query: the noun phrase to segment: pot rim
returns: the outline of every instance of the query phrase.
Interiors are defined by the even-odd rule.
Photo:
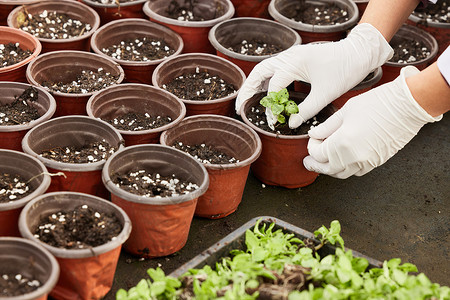
[[[0,5],[14,5],[12,6],[20,5],[24,5],[39,2],[39,0],[16,0],[18,1],[12,0],[0,0]]]
[[[105,4],[99,3],[95,1],[87,0],[82,0],[82,2],[88,4],[89,6],[102,8],[106,7],[107,8],[118,8],[119,6],[115,4]],[[136,5],[141,4],[149,0],[137,0],[130,2],[120,3],[120,7],[123,7]]]
[[[426,22],[426,26],[431,27],[433,27],[445,29],[450,29],[450,23],[439,22],[433,21],[427,21],[426,19],[422,18],[419,17],[411,13],[408,17],[408,20],[413,21],[411,22],[417,23],[421,21],[425,21]]]

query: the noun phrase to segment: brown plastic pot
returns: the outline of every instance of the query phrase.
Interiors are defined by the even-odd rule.
[[[176,56],[165,61],[156,67],[152,77],[152,82],[154,86],[162,88],[163,84],[167,84],[179,76],[185,73],[194,73],[197,67],[202,70],[206,69],[210,74],[219,76],[225,81],[231,84],[235,87],[236,92],[224,97],[216,99],[201,101],[203,100],[195,100],[181,99],[185,105],[187,111],[186,116],[202,114],[215,114],[229,116],[234,116],[234,111],[235,99],[240,88],[244,82],[246,77],[243,71],[235,64],[225,59],[212,54],[196,53],[189,53]]]
[[[361,18],[365,11],[369,2],[369,0],[352,0],[357,6],[359,15],[358,19],[362,19]]]
[[[40,1],[38,0],[0,0],[0,26],[7,26],[7,19],[9,14],[13,9],[19,5],[26,5]]]
[[[259,18],[233,18],[224,21],[212,27],[208,36],[210,42],[216,50],[218,56],[225,58],[239,66],[244,72],[248,76],[256,64],[273,55],[266,55],[258,56],[241,54],[228,49],[240,43],[244,40],[250,40],[255,39],[279,46],[285,50],[294,45],[301,44],[301,39],[298,33],[294,30],[278,22]]]
[[[52,176],[51,184],[47,192],[62,191],[69,191],[80,192],[98,196],[107,199],[109,198],[109,194],[102,183],[101,173],[105,160],[92,163],[67,163],[45,158],[39,155],[42,151],[58,147],[73,146],[80,147],[88,143],[105,140],[111,145],[121,149],[123,141],[119,132],[111,125],[103,121],[85,116],[66,116],[64,117],[54,118],[40,124],[28,131],[22,142],[23,151],[39,159],[48,169],[50,173],[64,172],[65,176]]]
[[[177,33],[166,27],[156,23],[151,22],[146,19],[125,19],[113,21],[99,28],[93,35],[91,41],[91,47],[94,52],[110,58],[121,65],[125,73],[125,82],[130,82],[151,84],[152,76],[154,70],[157,65],[171,57],[175,56],[181,53],[184,44],[182,38]],[[113,58],[103,53],[101,49],[110,47],[111,45],[119,43],[124,40],[129,39],[141,38],[144,37],[159,39],[164,39],[168,46],[176,50],[173,54],[165,58],[148,61],[134,61],[118,59]]]
[[[144,13],[153,21],[168,27],[179,34],[182,38],[184,42],[183,53],[215,53],[214,49],[208,40],[208,32],[214,25],[225,20],[232,18],[235,11],[233,5],[230,0],[218,0],[214,1],[206,0],[197,0],[193,9],[206,19],[205,21],[182,21],[170,18],[166,11],[168,7],[169,3],[167,0],[156,0],[154,1],[148,1],[144,4],[143,9]],[[181,7],[186,2],[183,0],[175,0]]]
[[[111,193],[112,202],[123,208],[132,221],[133,227],[130,237],[124,245],[125,250],[135,255],[143,257],[157,257],[169,255],[181,249],[186,243],[198,198],[207,190],[209,182],[208,174],[204,166],[186,153],[171,147],[153,144],[146,144],[127,147],[115,153],[106,163],[103,169],[102,176],[104,184]],[[140,196],[123,190],[111,181],[111,174],[121,174],[140,169],[144,169],[150,173],[158,173],[164,176],[175,174],[177,178],[196,183],[200,188],[188,194],[161,198]]]
[[[43,247],[55,256],[61,270],[58,282],[49,295],[55,299],[100,299],[107,294],[111,288],[122,245],[128,238],[131,230],[131,223],[129,218],[123,210],[109,201],[88,194],[69,192],[56,192],[42,195],[32,200],[25,206],[20,215],[19,224],[20,233],[25,238]],[[123,228],[116,238],[102,245],[86,249],[65,249],[52,246],[41,241],[35,237],[33,231],[39,223],[42,216],[64,210],[70,210],[85,204],[101,212],[114,214],[120,221]]]
[[[36,87],[39,93],[37,101],[33,103],[33,105],[41,116],[37,119],[25,124],[15,125],[0,125],[0,149],[9,149],[18,151],[22,151],[21,143],[23,138],[28,130],[33,127],[51,118],[55,112],[56,106],[55,99],[46,91],[40,87]],[[8,104],[13,102],[16,96],[20,96],[30,85],[28,84],[12,82],[0,82],[0,95],[3,95],[0,99],[0,105]]]
[[[129,18],[146,18],[146,17],[142,9],[143,4],[148,0],[137,0],[128,2],[120,3],[120,5],[112,4],[103,4],[96,1],[88,0],[78,0],[93,8],[99,15],[101,20],[102,25],[118,19]]]
[[[44,10],[67,14],[71,18],[80,20],[80,21],[91,24],[91,30],[80,36],[64,39],[52,39],[36,37],[42,43],[42,53],[61,50],[72,50],[89,51],[90,47],[90,38],[100,25],[100,19],[97,13],[92,8],[77,1],[40,1],[26,6],[26,13],[24,6],[17,7],[8,15],[8,26],[19,29],[21,29],[17,21],[18,15],[27,13],[33,15],[42,13]]]
[[[261,141],[257,134],[249,127],[243,123],[229,117],[214,115],[199,115],[186,118],[178,125],[162,133],[161,138],[161,144],[171,146],[176,142],[181,142],[187,145],[198,145],[203,143],[230,155],[239,160],[237,163],[223,164],[203,164],[208,172],[210,183],[207,192],[199,197],[195,213],[196,216],[214,219],[225,217],[234,212],[237,208],[241,201],[251,164],[258,158],[261,152]]]
[[[158,143],[162,132],[177,125],[185,117],[186,111],[184,103],[172,94],[161,89],[152,86],[141,84],[122,84],[101,91],[91,96],[87,104],[87,112],[90,117],[104,119],[112,119],[116,117],[130,112],[139,113],[143,113],[147,112],[151,115],[161,115],[171,117],[172,122],[158,128],[138,131],[122,130],[117,129],[124,139],[125,146],[129,146],[139,144]]]
[[[63,50],[61,51],[56,51],[40,55],[38,58],[28,65],[26,72],[28,82],[36,86],[42,86],[43,81],[60,82],[70,82],[76,79],[82,70],[92,70],[96,71],[99,68],[103,68],[103,70],[119,77],[116,84],[122,83],[124,76],[124,72],[122,68],[119,64],[108,58],[101,55],[82,51],[69,51]],[[87,115],[86,106],[88,99],[96,92],[82,93],[78,94],[74,93],[50,92],[55,98],[57,105],[54,117],[73,115]]]
[[[271,0],[231,0],[232,3],[235,9],[235,13],[234,17],[252,17],[269,19],[271,18],[268,12],[268,7]]]
[[[285,16],[286,12],[292,10],[298,2],[294,0],[273,0],[269,5],[269,14],[277,21],[297,31],[300,35],[304,44],[315,41],[337,41],[345,38],[347,30],[349,29],[357,23],[359,17],[358,12],[358,8],[354,2],[350,0],[321,0],[317,1],[311,0],[306,0],[305,3],[316,3],[320,2],[325,3],[332,3],[348,10],[349,14],[349,20],[341,24],[329,25],[314,25],[298,22]]]
[[[29,183],[33,191],[28,195],[20,199],[6,203],[0,203],[0,236],[20,236],[18,225],[19,216],[22,209],[29,201],[42,194],[45,193],[50,184],[51,180],[43,163],[37,159],[27,154],[20,152],[9,150],[0,149],[0,170],[4,173],[19,175],[26,180],[30,181]]]
[[[26,69],[28,64],[37,57],[40,53],[42,48],[41,44],[38,39],[33,36],[18,29],[8,27],[4,26],[0,26],[0,44],[19,43],[21,48],[25,50],[31,50],[32,54],[28,57],[20,62],[16,64],[5,67],[0,67],[0,81],[27,82],[26,77]]]
[[[43,247],[33,242],[23,238],[13,237],[0,237],[0,263],[2,274],[19,274],[24,275],[30,278],[34,278],[40,282],[41,286],[32,292],[12,297],[1,297],[1,299],[19,300],[46,300],[48,295],[55,285],[59,277],[60,269],[57,261],[53,255]]]

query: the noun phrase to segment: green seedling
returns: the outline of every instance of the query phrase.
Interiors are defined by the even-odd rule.
[[[287,118],[292,114],[298,113],[298,108],[297,104],[293,101],[289,99],[289,94],[286,88],[285,88],[277,92],[269,92],[269,94],[260,100],[260,104],[266,108],[270,108],[273,114],[277,119],[280,124],[286,123]]]

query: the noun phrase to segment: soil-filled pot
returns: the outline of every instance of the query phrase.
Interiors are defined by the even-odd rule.
[[[1,286],[8,289],[12,288],[7,286],[8,281],[18,286],[17,292],[24,288],[24,294],[9,293],[16,296],[0,297],[1,299],[22,300],[46,300],[48,295],[56,284],[59,277],[60,269],[57,261],[51,253],[43,247],[33,242],[23,238],[15,237],[0,237],[0,267],[2,274],[9,274],[6,280],[3,278],[7,283]],[[21,275],[20,279],[26,283],[19,286],[18,281],[14,282],[18,274]],[[37,287],[35,289],[29,288],[27,289],[22,286],[24,285]]]
[[[0,26],[6,26],[7,24],[7,19],[9,14],[16,6],[21,5],[26,5],[40,1],[38,0],[0,0]]]
[[[208,39],[208,32],[214,25],[225,20],[232,18],[235,11],[233,5],[230,0],[219,0],[215,1],[205,0],[197,0],[190,12],[200,20],[185,20],[185,17],[174,18],[170,15],[176,14],[176,11],[170,10],[178,7],[182,7],[186,5],[187,1],[181,0],[156,0],[154,1],[148,1],[144,4],[143,9],[144,13],[153,21],[165,25],[179,34],[182,38],[184,42],[183,53],[215,53],[214,49]],[[185,11],[189,9],[187,7]]]
[[[79,0],[91,7],[99,14],[101,21],[102,25],[107,23],[118,19],[129,18],[144,18],[146,17],[142,9],[143,4],[148,0],[117,1],[109,0],[105,5],[104,1],[86,0]],[[116,3],[119,2],[119,4]]]
[[[40,53],[42,49],[41,44],[38,39],[33,36],[18,29],[8,27],[4,26],[0,26],[0,44],[7,44],[11,43],[14,44],[19,43],[18,47],[24,51],[31,51],[30,55],[21,61],[14,64],[9,65],[0,67],[0,81],[27,82],[26,77],[26,73],[27,65],[37,57]]]
[[[216,114],[230,116],[234,115],[235,100],[237,96],[238,91],[244,82],[246,77],[243,71],[235,64],[225,59],[212,54],[194,53],[189,53],[176,56],[165,61],[156,67],[152,79],[153,85],[158,87],[163,88],[180,76],[184,76],[188,74],[203,72],[207,72],[209,75],[219,77],[226,83],[233,86],[234,91],[227,95],[217,98],[213,97],[203,100],[193,100],[180,98],[186,106],[187,116],[202,114]],[[190,90],[195,89],[191,85]],[[219,89],[218,84],[215,90]],[[202,91],[196,91],[199,93]]]
[[[11,178],[15,178],[19,179],[17,183],[20,183],[20,189],[7,189],[1,186],[2,194],[2,198],[7,198],[3,195],[9,195],[10,202],[0,202],[0,236],[20,236],[18,225],[19,216],[22,209],[29,201],[42,194],[45,193],[50,184],[51,180],[43,163],[37,159],[25,153],[9,150],[0,149],[0,174],[4,180],[5,174],[9,174]]]
[[[40,55],[38,58],[28,65],[26,72],[28,82],[36,86],[43,86],[54,96],[57,104],[55,117],[70,115],[86,115],[86,105],[90,96],[97,91],[107,87],[105,82],[109,82],[109,85],[118,84],[122,82],[124,78],[124,72],[122,68],[119,64],[108,58],[101,55],[82,51],[56,51]],[[67,92],[68,90],[61,91],[57,88],[62,85],[67,86],[75,82],[78,88],[81,84],[76,82],[82,79],[84,73],[98,73],[97,78],[103,76],[101,83],[99,79],[95,79],[96,85],[92,85],[94,88],[71,92]]]
[[[234,17],[248,17],[265,18],[269,20],[270,16],[268,12],[268,7],[271,0],[231,0],[232,3],[235,9],[235,13]]]
[[[131,18],[129,19],[116,20],[104,25],[95,32],[91,40],[91,47],[93,51],[111,58],[123,67],[125,74],[125,82],[130,82],[151,84],[153,71],[158,64],[170,57],[180,54],[183,48],[183,41],[179,34],[164,26],[142,19]],[[122,56],[124,52],[128,52],[128,56],[137,56],[132,53],[139,53],[141,57],[132,59],[126,59]],[[163,52],[164,46],[155,45],[159,42],[167,46],[169,50]],[[111,47],[123,53],[118,57],[116,52],[112,52]],[[148,59],[145,56],[147,52],[149,56],[154,54],[154,58]],[[128,43],[132,43],[136,50],[130,47]],[[118,45],[125,41],[123,46],[118,47]],[[143,41],[144,37],[147,41],[145,45]],[[152,48],[155,54],[149,51]]]
[[[23,151],[39,159],[46,166],[50,173],[57,173],[62,172],[65,176],[52,176],[51,184],[47,192],[62,191],[70,191],[86,193],[108,199],[109,195],[102,182],[101,175],[102,169],[106,159],[112,152],[122,148],[122,138],[119,132],[111,125],[103,121],[85,116],[67,116],[51,119],[38,125],[27,132],[22,142]],[[102,142],[105,144],[96,150],[100,158],[96,157],[91,153],[92,159],[88,156],[86,160],[91,162],[86,162],[74,163],[55,152],[57,150],[65,152],[69,148],[73,148],[67,153],[78,159],[76,151],[86,153],[88,150],[81,150],[93,144]],[[104,153],[106,158],[100,159]],[[55,158],[48,158],[53,154]],[[44,158],[44,153],[47,153]],[[111,147],[109,150],[107,146]]]
[[[106,163],[103,169],[102,177],[105,185],[111,193],[112,202],[123,208],[132,221],[133,227],[130,237],[124,245],[125,249],[132,254],[144,257],[156,257],[169,255],[181,249],[186,243],[198,198],[207,190],[209,182],[208,174],[204,166],[194,158],[179,150],[166,146],[153,144],[129,146],[113,155]],[[170,176],[174,174],[179,181],[194,182],[198,188],[186,194],[158,197],[149,197],[130,192],[118,186],[112,181],[114,176],[140,171],[145,169],[145,173],[158,174],[157,177]]]
[[[56,108],[56,103],[54,98],[46,91],[42,88],[38,87],[34,87],[38,94],[36,100],[34,100],[35,95],[32,95],[33,101],[27,101],[26,104],[37,110],[39,117],[27,123],[23,123],[15,125],[6,125],[0,124],[0,149],[8,149],[22,151],[21,142],[27,131],[31,128],[49,119],[53,116]],[[0,106],[11,105],[23,99],[24,98],[20,98],[24,92],[29,91],[31,86],[28,84],[13,82],[0,82]]]
[[[72,50],[89,51],[90,47],[90,38],[100,25],[100,19],[98,15],[92,8],[77,1],[41,1],[32,4],[15,8],[8,16],[8,26],[32,33],[42,43],[42,53],[60,50]],[[51,24],[59,29],[54,33],[51,32],[42,21],[46,16],[51,17],[53,21],[60,20],[60,26]],[[67,15],[68,19],[63,18],[63,15]],[[64,33],[67,38],[62,38]],[[78,30],[74,29],[79,26]],[[42,30],[39,34],[38,30]]]
[[[257,18],[233,18],[215,25],[210,31],[208,37],[211,43],[216,50],[217,55],[225,58],[231,61],[240,67],[248,76],[256,64],[269,57],[287,49],[290,47],[301,43],[301,39],[298,33],[294,30],[278,22]]]
[[[115,126],[125,141],[125,146],[129,146],[138,144],[159,143],[159,138],[162,132],[177,125],[185,117],[186,111],[184,103],[172,94],[161,89],[149,85],[131,84],[123,84],[108,88],[92,95],[87,104],[87,111],[89,116],[95,118],[99,118]],[[161,123],[162,126],[149,126],[152,124],[159,124],[157,118],[171,121],[167,124]],[[148,125],[150,129],[134,130],[144,125]]]
[[[352,0],[322,0],[318,1],[308,0],[301,2],[293,0],[272,0],[269,6],[269,12],[273,19],[297,31],[300,35],[304,44],[315,41],[337,41],[346,37],[346,31],[356,24],[359,17],[358,12],[358,8]],[[304,20],[300,22],[293,19],[296,13],[302,13],[307,9],[312,9],[316,8],[319,11],[307,14],[310,17],[317,13],[322,9],[330,5],[338,7],[342,13],[339,17],[338,21],[328,24],[328,21],[324,21],[325,24],[318,24],[314,25],[311,22]],[[317,16],[313,21],[314,23],[316,19],[321,17]]]
[[[186,118],[178,125],[164,132],[161,136],[161,144],[171,146],[180,142],[184,145],[198,147],[200,144],[220,153],[223,153],[238,161],[221,164],[215,163],[209,163],[207,155],[205,155],[206,163],[199,157],[202,161],[208,172],[210,181],[209,187],[205,194],[199,197],[195,213],[196,216],[215,219],[224,217],[234,212],[240,204],[251,164],[257,159],[261,152],[261,141],[257,134],[249,127],[243,123],[229,117],[213,115],[199,115]]]
[[[111,288],[122,245],[128,238],[131,230],[131,222],[125,212],[119,207],[101,198],[81,193],[67,192],[55,192],[42,195],[29,202],[21,212],[19,222],[19,228],[22,236],[45,248],[56,257],[60,267],[60,276],[55,288],[50,292],[50,296],[56,299],[101,299]],[[109,240],[105,238],[97,242],[98,236],[94,237],[91,234],[90,239],[96,242],[96,246],[83,248],[75,246],[70,247],[62,247],[42,240],[46,232],[53,229],[49,226],[45,227],[48,223],[57,226],[56,218],[60,223],[65,221],[58,212],[69,212],[80,206],[86,210],[86,215],[82,216],[82,221],[92,226],[102,226],[85,221],[89,218],[93,218],[88,213],[88,208],[95,211],[95,217],[99,218],[105,215],[110,215],[105,221],[116,224],[115,236]],[[86,233],[69,236],[75,245],[80,238],[89,239]],[[86,228],[86,232],[92,231],[99,235],[104,233],[96,227]],[[58,226],[61,231],[54,235],[59,237],[63,235],[69,226],[62,229]],[[83,225],[75,224],[74,228],[79,230]],[[39,226],[47,228],[41,232]],[[81,220],[73,218],[76,222]],[[40,225],[45,221],[46,225]],[[47,221],[42,219],[47,217]],[[51,219],[56,220],[51,223]],[[90,244],[82,241],[86,245]]]

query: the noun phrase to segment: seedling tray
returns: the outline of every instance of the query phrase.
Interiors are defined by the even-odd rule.
[[[179,277],[185,273],[190,269],[199,269],[206,265],[214,267],[216,262],[218,262],[220,258],[229,256],[230,251],[235,249],[240,250],[246,250],[245,239],[245,233],[247,229],[253,229],[257,221],[261,219],[260,225],[266,222],[266,229],[271,223],[275,223],[274,231],[281,228],[286,233],[293,233],[298,238],[302,239],[309,238],[317,244],[321,243],[314,237],[314,234],[274,217],[266,216],[256,217],[252,219],[198,255],[172,272],[170,276],[175,277]],[[382,267],[382,262],[366,256],[356,251],[352,250],[353,256],[367,259],[369,263],[369,268]],[[335,253],[336,246],[325,244],[318,252],[321,257]]]

